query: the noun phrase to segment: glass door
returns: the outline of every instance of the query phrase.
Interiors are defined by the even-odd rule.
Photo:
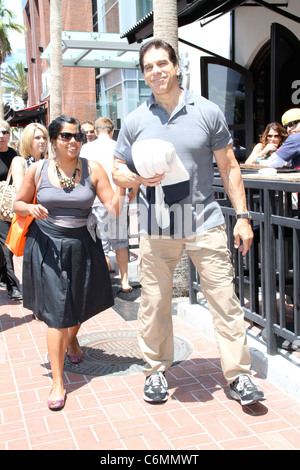
[[[201,57],[201,85],[202,95],[219,106],[225,116],[234,140],[234,146],[242,151],[238,152],[239,156],[238,160],[241,164],[251,152],[253,145],[253,104],[252,95],[253,91],[252,82],[252,74],[246,69],[228,60],[214,57]]]

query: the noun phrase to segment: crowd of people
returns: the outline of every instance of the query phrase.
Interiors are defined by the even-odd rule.
[[[32,310],[36,318],[47,325],[47,343],[52,373],[52,386],[47,406],[54,411],[64,408],[67,397],[63,381],[63,369],[65,354],[70,362],[79,363],[83,358],[83,353],[77,338],[81,323],[112,306],[114,301],[111,287],[109,250],[114,250],[120,273],[122,290],[127,293],[131,288],[128,278],[128,246],[127,207],[139,190],[140,265],[141,299],[138,316],[138,339],[145,363],[144,400],[151,403],[165,402],[169,396],[165,372],[173,363],[174,355],[171,305],[173,273],[185,246],[200,275],[202,289],[212,314],[223,372],[233,398],[247,405],[266,399],[254,382],[242,308],[234,290],[232,267],[222,212],[214,198],[213,183],[213,157],[216,162],[226,191],[236,212],[236,223],[234,229],[234,246],[245,255],[251,247],[253,236],[239,164],[233,151],[232,139],[224,115],[215,104],[179,86],[179,67],[175,52],[170,45],[160,40],[151,40],[140,48],[140,68],[152,92],[149,99],[126,117],[117,140],[113,140],[114,124],[111,119],[103,117],[80,124],[76,118],[63,115],[52,121],[48,128],[36,123],[29,124],[23,131],[18,151],[9,146],[10,126],[4,121],[0,121],[0,179],[4,181],[11,165],[13,182],[17,192],[14,207],[15,212],[23,216],[32,215],[34,220],[29,229],[23,257],[23,295],[14,270],[12,254],[4,244],[11,224],[0,219],[1,267],[1,285],[6,287],[9,297],[15,300],[23,299],[24,307]],[[290,162],[294,168],[299,168],[300,109],[293,109],[283,115],[282,122],[269,124],[249,159],[250,164],[263,158],[271,166]],[[37,204],[31,203],[37,187]]]

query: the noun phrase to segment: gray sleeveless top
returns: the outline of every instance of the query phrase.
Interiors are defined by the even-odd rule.
[[[51,183],[48,177],[49,160],[45,161],[41,173],[41,179],[37,194],[37,202],[43,205],[48,210],[50,218],[55,220],[55,218],[78,219],[87,219],[91,212],[92,205],[96,195],[96,191],[90,177],[88,162],[85,158],[81,158],[82,164],[82,176],[78,185],[71,189],[63,188],[58,188]]]

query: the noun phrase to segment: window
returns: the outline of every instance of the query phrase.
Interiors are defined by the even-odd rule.
[[[99,32],[119,33],[119,2],[115,0],[101,0],[101,8],[98,12],[99,22]]]
[[[97,0],[92,0],[92,4],[93,22],[93,31],[95,32],[99,32],[98,15],[98,13]]]
[[[153,10],[153,1],[151,0],[136,0],[136,9],[137,15],[136,20],[138,21],[148,14],[150,12]]]

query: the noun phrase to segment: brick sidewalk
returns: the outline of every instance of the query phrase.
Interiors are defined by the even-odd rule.
[[[256,380],[267,396],[267,402],[242,408],[239,403],[229,398],[228,391],[221,371],[218,352],[215,343],[200,335],[193,327],[174,316],[174,334],[191,343],[192,353],[188,359],[172,367],[167,373],[169,385],[169,401],[162,405],[147,405],[142,399],[144,377],[142,373],[118,376],[108,375],[97,377],[65,372],[65,385],[68,395],[65,409],[59,412],[51,412],[46,405],[51,385],[45,335],[47,330],[44,324],[33,319],[31,312],[23,308],[22,302],[14,302],[8,299],[5,291],[0,289],[0,450],[145,450],[225,450],[240,449],[267,450],[300,449],[300,403],[279,390],[269,382],[256,376]],[[112,308],[85,322],[80,331],[80,335],[120,329],[137,329],[136,321],[126,321]],[[20,261],[18,258],[16,269],[20,269]]]

